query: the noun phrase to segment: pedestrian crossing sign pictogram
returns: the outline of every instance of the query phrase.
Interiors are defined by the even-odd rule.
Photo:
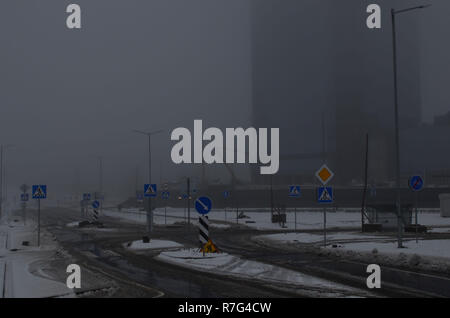
[[[324,164],[315,174],[322,184],[325,185],[334,177],[334,173],[328,168],[326,164]]]
[[[298,185],[291,185],[289,188],[289,197],[300,197],[301,193],[301,187]]]
[[[147,197],[156,197],[157,195],[157,185],[155,184],[145,184],[144,187],[144,196]]]
[[[32,198],[35,199],[46,199],[47,195],[47,186],[45,185],[33,185],[32,188]]]
[[[332,187],[319,187],[318,190],[318,203],[332,203],[333,201],[333,191]]]

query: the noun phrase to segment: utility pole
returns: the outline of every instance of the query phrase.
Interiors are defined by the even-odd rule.
[[[400,161],[399,138],[399,115],[398,80],[397,55],[396,22],[396,15],[399,14],[419,9],[423,9],[428,7],[432,5],[423,5],[419,6],[398,10],[391,9],[392,30],[393,50],[393,67],[394,89],[394,109],[395,131],[395,155],[396,159],[395,163],[396,177],[396,197],[397,219],[398,226],[397,227],[397,234],[398,248],[403,248],[402,236],[403,234],[403,220],[401,206],[401,189],[400,185],[401,181],[400,172]]]

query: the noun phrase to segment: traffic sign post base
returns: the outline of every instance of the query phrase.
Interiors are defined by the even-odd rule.
[[[204,255],[208,253],[217,253],[219,252],[215,244],[210,240],[208,240],[208,242],[199,250],[204,253],[202,254]]]

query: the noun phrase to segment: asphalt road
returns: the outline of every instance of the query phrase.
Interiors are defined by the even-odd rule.
[[[151,297],[294,297],[308,296],[308,290],[288,289],[276,285],[241,279],[236,279],[208,273],[203,273],[167,264],[153,259],[157,252],[133,253],[123,247],[124,243],[142,238],[145,234],[144,226],[128,223],[111,218],[101,217],[105,226],[105,230],[82,230],[65,226],[68,223],[80,220],[78,211],[60,208],[42,210],[43,226],[54,235],[60,244],[80,263],[93,272],[97,272],[113,281],[119,286],[119,291],[112,296]],[[228,229],[213,229],[214,240],[221,250],[248,259],[276,265],[291,269],[353,287],[364,289],[367,277],[366,270],[368,264],[340,259],[335,257],[323,256],[309,250],[300,248],[261,245],[251,240],[251,236],[274,232],[272,231],[263,232],[241,227],[234,226]],[[417,272],[398,268],[382,266],[382,288],[373,292],[382,297],[450,297],[450,276],[441,274]],[[173,225],[165,227],[155,226],[154,238],[173,240],[188,246],[197,247],[198,230],[192,226]]]
[[[104,218],[105,229],[119,229],[113,232],[98,230],[90,230],[67,227],[66,224],[75,221],[79,221],[78,213],[67,209],[47,209],[42,211],[43,226],[53,234],[61,245],[74,257],[74,261],[92,271],[96,271],[115,281],[122,290],[113,296],[132,296],[153,297],[238,297],[287,297],[300,296],[295,292],[280,291],[275,287],[248,281],[228,278],[210,273],[201,273],[158,261],[153,259],[159,252],[147,252],[140,254],[127,251],[123,246],[124,243],[142,238],[145,234],[143,226],[120,222],[114,219]],[[156,227],[155,238],[171,239],[172,233],[187,232],[181,227],[174,227],[167,229]],[[137,288],[140,292],[136,293]]]

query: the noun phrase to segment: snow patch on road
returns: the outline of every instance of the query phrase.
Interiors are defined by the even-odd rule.
[[[368,292],[329,281],[277,266],[254,261],[244,260],[232,255],[226,253],[210,254],[205,254],[205,258],[202,253],[197,248],[188,250],[168,251],[160,253],[156,258],[161,261],[203,272],[208,272],[221,275],[252,280],[270,284],[274,287],[290,288],[298,291],[299,293],[317,297],[340,297],[359,296],[363,297],[372,296]]]

